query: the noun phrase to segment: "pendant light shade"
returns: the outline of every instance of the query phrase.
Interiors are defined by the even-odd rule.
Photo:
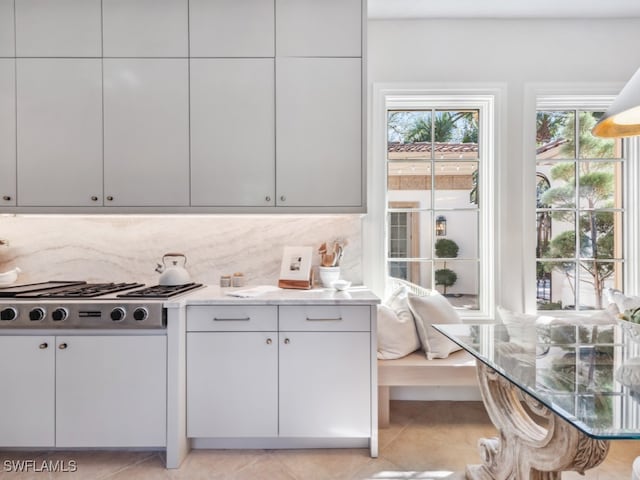
[[[593,127],[592,132],[595,136],[612,138],[619,137],[624,137],[640,135],[640,69],[638,69],[631,79],[626,84],[600,121]]]

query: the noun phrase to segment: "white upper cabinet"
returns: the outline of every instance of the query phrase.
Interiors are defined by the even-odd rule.
[[[14,22],[14,0],[0,0],[0,57],[11,57],[15,56],[15,45]]]
[[[276,56],[309,56],[358,57],[362,55],[362,0],[276,0]]]
[[[108,57],[188,57],[188,0],[103,0],[103,56]]]
[[[16,55],[21,57],[101,57],[101,0],[15,0],[16,34]]]
[[[190,34],[190,56],[195,57],[274,57],[274,0],[190,0],[189,6],[190,18],[189,26]]]
[[[18,162],[18,196],[20,205],[31,206],[88,206],[102,204],[102,93],[101,59],[17,59],[17,132]]]
[[[188,59],[104,59],[104,168],[105,206],[168,206],[189,204],[189,134]]]
[[[191,199],[192,205],[237,206],[274,206],[275,171],[274,78],[274,59],[193,59],[191,63]]]
[[[277,204],[283,206],[358,206],[362,206],[362,157],[361,60],[353,58],[277,58],[276,63],[276,124]]]
[[[94,207],[90,212],[178,212],[275,211],[352,212],[365,210],[363,103],[363,0],[0,0],[0,205],[7,211],[73,211],[81,207]]]
[[[15,99],[15,59],[0,58],[0,205],[16,205],[16,125],[15,108],[16,104]]]

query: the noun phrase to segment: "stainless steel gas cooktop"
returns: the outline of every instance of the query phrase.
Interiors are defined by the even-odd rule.
[[[195,283],[167,286],[162,285],[148,286],[138,283],[90,283],[82,281],[50,281],[37,283],[0,288],[0,328],[91,328],[96,329],[129,328],[141,329],[158,328],[166,328],[166,312],[162,305],[164,301],[203,287],[202,284]]]

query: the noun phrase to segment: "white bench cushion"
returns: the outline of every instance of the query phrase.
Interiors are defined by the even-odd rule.
[[[460,386],[477,385],[475,358],[464,350],[460,350],[443,359],[428,360],[422,351],[415,352],[403,358],[392,360],[378,360],[378,386]]]

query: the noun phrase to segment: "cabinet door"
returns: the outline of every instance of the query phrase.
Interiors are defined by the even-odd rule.
[[[279,400],[280,437],[337,437],[358,438],[371,436],[371,371],[370,336],[368,332],[279,332],[280,359]]]
[[[192,57],[274,57],[274,0],[189,0],[189,11],[190,53]]]
[[[17,120],[18,204],[25,206],[86,206],[95,205],[102,202],[102,94],[101,59],[17,59]]]
[[[275,174],[274,67],[273,59],[192,59],[191,64],[191,191],[192,205],[239,206],[267,206],[274,205]]]
[[[53,337],[28,336],[1,336],[0,341],[0,384],[4,393],[0,396],[0,447],[47,447],[54,446],[55,410],[54,386],[55,372],[55,353]]]
[[[362,50],[362,0],[276,0],[276,55],[281,56],[328,56],[337,57],[341,56],[360,57]]]
[[[277,421],[277,389],[278,375],[277,332],[192,332],[187,334],[187,437],[272,437],[278,434]]]
[[[105,206],[171,206],[189,205],[189,140],[188,59],[104,59],[104,164]]]
[[[14,23],[14,0],[0,0],[0,57],[11,57],[15,56],[15,46]]]
[[[16,104],[15,99],[15,59],[0,58],[0,206],[5,205],[16,205],[16,125],[15,108]]]
[[[166,363],[167,359],[166,336],[78,336],[56,337],[56,447],[161,447],[166,445],[166,400],[167,396]]]
[[[278,58],[276,62],[276,126],[277,204],[284,206],[362,206],[362,193],[361,64],[360,59],[332,58]]]
[[[16,45],[17,57],[101,57],[101,0],[15,0]]]
[[[104,57],[188,57],[188,0],[103,0],[103,23]]]

